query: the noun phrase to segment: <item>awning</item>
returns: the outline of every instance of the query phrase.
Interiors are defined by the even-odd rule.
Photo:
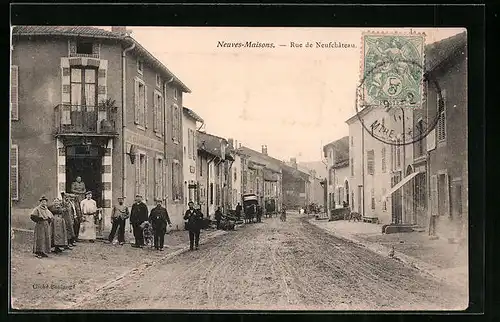
[[[388,191],[388,193],[383,197],[385,198],[389,197],[393,193],[399,189],[403,186],[420,173],[422,173],[417,171],[407,176]]]

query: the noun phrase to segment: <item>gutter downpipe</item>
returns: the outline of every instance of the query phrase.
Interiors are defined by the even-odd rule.
[[[126,190],[125,186],[126,178],[126,144],[125,139],[126,117],[126,53],[135,48],[135,42],[133,42],[131,46],[125,49],[122,53],[122,123],[121,144],[122,166],[122,196],[126,196]]]

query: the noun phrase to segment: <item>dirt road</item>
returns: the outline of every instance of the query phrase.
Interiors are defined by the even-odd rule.
[[[417,270],[405,266],[396,260],[380,256],[349,242],[335,237],[308,223],[297,215],[288,215],[288,222],[280,222],[278,218],[266,219],[263,223],[248,225],[240,230],[222,236],[203,245],[199,251],[188,252],[156,264],[139,274],[125,278],[119,284],[100,291],[92,298],[79,304],[75,309],[207,309],[285,310],[289,309],[344,310],[362,309],[369,310],[465,309],[468,297],[451,287],[421,275]]]

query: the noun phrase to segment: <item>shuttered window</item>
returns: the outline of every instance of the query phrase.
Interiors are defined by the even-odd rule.
[[[178,160],[173,160],[172,165],[172,199],[175,201],[182,200],[182,190],[183,186],[181,181],[180,170],[180,164]]]
[[[154,132],[158,135],[163,135],[163,110],[162,105],[163,107],[163,101],[161,93],[157,90],[155,90],[154,93],[154,108],[153,106],[154,112]]]
[[[11,112],[11,120],[18,120],[18,83],[19,78],[18,75],[18,66],[12,65],[11,68],[10,94]]]
[[[369,175],[374,175],[375,160],[374,159],[374,150],[371,150],[367,151],[367,171]]]
[[[351,176],[354,176],[354,160],[355,159],[351,158],[350,163],[351,172]]]
[[[176,143],[178,143],[180,138],[180,127],[181,129],[180,122],[180,117],[179,108],[177,105],[173,105],[172,110],[173,114],[173,118],[172,123],[173,124],[172,129],[172,140]]]
[[[19,198],[19,172],[18,167],[19,163],[18,156],[18,146],[16,145],[12,145],[11,147],[10,160],[10,188],[11,200],[18,200]]]
[[[443,89],[441,93],[442,93],[442,102],[438,94],[437,103],[437,107],[439,110],[439,117],[437,127],[437,140],[438,142],[442,142],[446,141],[446,90]]]
[[[163,166],[163,160],[161,157],[157,157],[156,159],[154,172],[155,188],[155,198],[163,199],[163,175],[164,171]]]
[[[192,151],[193,156],[193,160],[196,160],[197,150],[197,136],[196,131],[192,130],[192,145],[193,153]]]
[[[147,128],[147,87],[142,80],[136,77],[135,82],[134,98],[135,104],[134,122],[138,125]]]
[[[188,129],[188,156],[190,160],[193,156],[192,149],[193,149],[192,142],[192,136],[193,134],[191,129]]]

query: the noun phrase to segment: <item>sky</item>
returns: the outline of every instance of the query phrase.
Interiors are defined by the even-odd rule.
[[[267,145],[269,155],[285,161],[295,156],[298,161],[318,161],[322,159],[322,146],[349,134],[345,121],[355,114],[354,100],[356,87],[359,83],[361,34],[368,29],[356,28],[247,28],[181,27],[126,27],[132,31],[131,36],[138,41],[191,89],[192,93],[184,94],[184,106],[191,108],[205,120],[205,129],[209,133],[236,140],[246,146],[259,151],[262,145]],[[415,28],[411,32],[425,32],[427,44],[461,33],[464,29],[450,28],[427,29]],[[239,48],[217,47],[220,40],[228,43],[251,41],[265,43],[275,43],[276,48]],[[317,41],[350,44],[350,48],[310,48],[305,46],[308,41],[314,45]],[[291,42],[302,43],[302,47],[291,47]],[[410,28],[397,31],[410,32]],[[372,27],[369,31],[380,31]]]

